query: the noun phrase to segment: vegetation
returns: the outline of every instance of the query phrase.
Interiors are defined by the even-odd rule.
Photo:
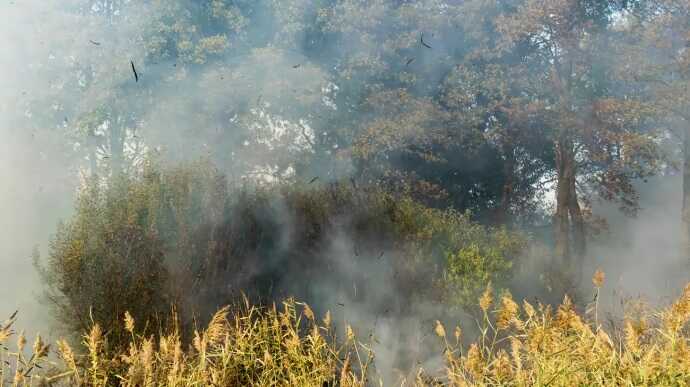
[[[231,310],[226,307],[215,313],[205,330],[194,331],[194,338],[189,348],[184,345],[176,328],[163,332],[158,339],[135,331],[136,322],[129,313],[125,313],[123,323],[128,335],[128,347],[113,353],[108,336],[99,325],[95,325],[85,334],[79,347],[74,349],[64,340],[57,341],[57,351],[60,364],[48,359],[48,345],[37,338],[30,356],[24,356],[23,351],[26,340],[21,333],[17,339],[16,352],[0,349],[0,358],[5,362],[0,370],[0,385],[4,386],[7,374],[13,376],[12,386],[27,386],[56,384],[74,386],[235,386],[254,385],[258,386],[281,385],[290,386],[335,385],[363,385],[373,353],[358,341],[350,326],[342,343],[336,342],[330,314],[318,320],[308,305],[287,300],[280,307],[260,308],[245,303]],[[0,331],[0,344],[4,344],[10,335],[11,319]]]
[[[376,187],[359,188],[347,183],[335,183],[308,190],[301,186],[248,187],[229,188],[223,175],[208,162],[201,161],[175,168],[159,169],[150,164],[141,176],[122,176],[106,186],[94,179],[79,193],[74,218],[61,226],[52,243],[45,267],[39,266],[48,287],[48,297],[65,326],[71,332],[83,332],[94,322],[108,329],[111,345],[115,346],[130,336],[120,322],[126,310],[135,320],[166,326],[168,312],[174,305],[183,318],[183,328],[187,334],[194,316],[204,320],[214,312],[210,309],[232,302],[245,290],[253,299],[267,300],[286,293],[310,297],[310,286],[321,284],[337,291],[338,285],[327,283],[349,275],[340,272],[334,261],[322,257],[329,254],[341,261],[353,261],[352,281],[367,287],[366,270],[358,270],[373,264],[389,268],[395,273],[388,286],[396,292],[396,297],[447,300],[449,305],[463,305],[471,301],[486,282],[500,282],[508,276],[511,263],[524,249],[526,241],[522,235],[502,229],[492,230],[472,222],[468,216],[454,211],[428,208],[403,195],[391,195]],[[332,251],[332,236],[340,234],[353,250],[339,253]]]
[[[67,131],[66,140],[91,173],[108,174],[138,169],[152,147],[176,155],[209,155],[217,165],[237,177],[260,176],[291,183],[318,176],[324,180],[349,176],[363,184],[373,181],[386,184],[388,191],[405,191],[417,201],[433,207],[472,211],[474,219],[493,225],[539,226],[552,219],[554,255],[562,260],[573,255],[575,268],[586,252],[587,235],[602,222],[592,212],[593,200],[613,201],[631,215],[639,208],[635,181],[665,170],[671,158],[663,144],[671,132],[684,125],[687,4],[677,0],[612,1],[522,0],[515,3],[495,0],[405,2],[378,0],[367,5],[349,1],[205,1],[201,3],[183,0],[142,4],[115,0],[76,0],[69,15],[85,24],[137,32],[112,42],[112,48],[82,55],[67,69],[51,74],[65,84],[57,109],[43,109],[32,121]],[[137,65],[145,77],[133,87],[130,74],[121,70],[121,53],[136,45]],[[544,208],[544,193],[557,190],[555,214]],[[86,102],[70,103],[71,95],[90,95]],[[668,148],[679,151],[683,144],[674,139]],[[76,118],[65,126],[65,115]]]
[[[548,386],[596,385],[601,386],[620,385],[643,386],[685,386],[690,380],[690,357],[688,353],[690,342],[690,284],[688,284],[679,299],[669,307],[657,313],[637,307],[630,310],[622,325],[606,330],[599,319],[597,299],[588,307],[586,316],[581,315],[567,296],[556,310],[544,305],[533,305],[525,300],[520,307],[509,294],[502,295],[494,306],[490,288],[479,300],[483,315],[481,337],[467,348],[459,344],[462,332],[459,327],[454,331],[455,344],[448,340],[443,326],[437,323],[436,332],[446,343],[447,376],[451,385],[464,386]],[[598,287],[603,283],[603,272],[597,272],[593,280]]]
[[[12,386],[64,385],[87,386],[234,386],[238,385],[343,386],[365,386],[377,383],[377,373],[371,362],[375,355],[348,324],[338,338],[329,312],[319,319],[308,305],[291,300],[266,308],[252,307],[246,299],[244,303],[233,308],[224,308],[215,313],[205,330],[195,331],[192,343],[186,350],[176,328],[163,332],[158,339],[135,330],[135,320],[125,312],[123,323],[129,335],[127,348],[115,353],[109,351],[108,337],[96,323],[83,338],[81,345],[75,350],[64,340],[57,341],[57,362],[48,357],[49,346],[37,337],[29,357],[23,353],[26,340],[22,333],[18,337],[15,351],[7,349],[13,319],[0,328],[0,386],[12,375]],[[662,311],[653,313],[639,308],[626,318],[622,327],[606,331],[598,320],[596,300],[585,317],[580,315],[567,297],[555,311],[545,304],[533,305],[526,301],[520,307],[508,293],[498,297],[497,304],[489,286],[478,301],[483,314],[481,336],[467,347],[462,345],[464,339],[461,327],[456,327],[449,337],[443,325],[437,321],[433,330],[440,339],[446,363],[444,370],[417,370],[415,379],[397,381],[402,385],[429,386],[555,386],[590,385],[681,386],[690,382],[690,283],[677,301]],[[604,274],[598,271],[593,279],[598,291],[604,280]]]
[[[690,255],[690,12],[689,0],[158,0],[72,0],[47,2],[32,27],[10,36],[50,36],[51,44],[20,47],[29,60],[0,60],[30,84],[17,86],[17,96],[0,100],[0,115],[7,126],[32,129],[37,146],[27,159],[68,166],[64,173],[76,195],[73,215],[59,225],[46,253],[34,256],[47,299],[67,338],[56,343],[60,363],[49,357],[49,347],[38,338],[29,357],[21,334],[15,351],[0,347],[0,383],[97,386],[372,385],[380,378],[372,343],[360,342],[352,327],[334,322],[327,310],[353,305],[351,315],[376,325],[382,314],[390,326],[414,319],[419,325],[464,313],[481,312],[479,339],[468,347],[459,327],[449,338],[440,321],[435,326],[446,362],[446,370],[411,370],[416,377],[401,383],[425,385],[690,385],[689,342],[690,286],[676,303],[658,315],[643,310],[606,330],[600,320],[597,300],[604,274],[594,276],[597,293],[593,305],[577,305],[567,297],[560,306],[517,304],[507,291],[516,266],[533,267],[535,246],[543,249],[551,294],[579,287],[590,239],[607,226],[593,203],[614,203],[625,215],[636,216],[640,208],[638,187],[650,177],[683,174],[679,237],[685,240],[684,260]],[[388,336],[405,352],[409,331]],[[12,319],[0,331],[0,345],[11,335]],[[503,289],[496,301],[488,285]],[[536,282],[544,272],[527,275]]]

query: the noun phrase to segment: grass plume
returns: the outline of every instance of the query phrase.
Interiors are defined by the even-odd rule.
[[[375,376],[373,351],[359,340],[354,330],[346,324],[342,337],[338,338],[329,312],[320,320],[308,305],[288,299],[279,306],[259,307],[250,305],[248,301],[236,308],[221,308],[204,330],[195,330],[192,342],[186,349],[176,328],[158,338],[138,334],[132,316],[125,312],[122,322],[131,333],[129,349],[123,353],[109,353],[107,336],[97,324],[85,335],[79,348],[74,348],[64,340],[57,340],[55,356],[49,356],[50,347],[39,337],[35,341],[30,355],[25,354],[26,339],[21,333],[17,337],[14,351],[8,348],[13,335],[13,318],[0,326],[0,387],[52,386],[83,386],[87,387],[128,386],[190,387],[195,386],[362,386],[382,384]],[[395,382],[401,385],[428,386],[519,386],[628,385],[632,386],[683,385],[690,383],[690,283],[678,299],[665,309],[626,317],[620,329],[605,329],[587,312],[580,313],[567,296],[558,308],[524,302],[520,305],[504,292],[495,302],[492,290],[488,288],[479,302],[482,310],[481,336],[467,346],[463,344],[461,327],[448,331],[439,320],[429,327],[441,340],[446,365],[443,370],[417,370],[415,380]],[[597,274],[597,287],[603,286],[603,274]]]

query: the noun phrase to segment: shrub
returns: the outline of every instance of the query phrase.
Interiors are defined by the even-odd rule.
[[[256,302],[291,296],[308,300],[327,287],[333,294],[360,284],[362,290],[354,295],[355,301],[365,301],[367,287],[385,281],[393,296],[401,299],[450,300],[456,305],[468,303],[486,282],[499,280],[507,275],[511,258],[518,254],[525,241],[519,235],[502,230],[491,230],[472,222],[467,214],[429,208],[405,196],[388,194],[377,186],[357,187],[352,182],[323,184],[288,184],[260,187],[228,185],[222,173],[206,162],[201,161],[163,170],[150,164],[141,176],[122,176],[106,183],[91,181],[80,193],[73,219],[59,228],[42,272],[49,285],[49,296],[57,307],[58,314],[72,332],[82,332],[92,321],[109,328],[110,342],[115,348],[128,336],[119,322],[125,310],[129,310],[136,321],[149,322],[152,330],[166,326],[169,309],[174,305],[181,315],[183,336],[189,333],[195,321],[205,322],[218,307],[233,302],[243,290]],[[334,248],[337,241],[352,248],[352,252]],[[372,272],[385,278],[369,278]]]
[[[47,297],[51,302],[59,319],[71,332],[79,333],[89,328],[94,321],[109,329],[110,336],[114,339],[125,334],[119,321],[126,310],[143,321],[155,322],[155,317],[169,314],[170,300],[163,290],[168,280],[168,273],[165,265],[162,241],[147,220],[145,214],[147,210],[146,198],[141,191],[143,187],[129,185],[126,180],[116,180],[106,189],[91,181],[79,195],[74,216],[69,223],[61,224],[51,244],[47,265],[39,268],[48,287]]]

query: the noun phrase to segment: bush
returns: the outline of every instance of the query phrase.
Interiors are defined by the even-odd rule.
[[[262,302],[292,296],[302,299],[324,298],[323,292],[336,293],[356,287],[352,302],[390,302],[385,297],[400,299],[450,300],[456,305],[465,305],[489,281],[497,281],[507,275],[511,258],[519,253],[524,241],[520,236],[503,230],[490,230],[472,222],[467,214],[428,208],[405,196],[389,194],[376,186],[358,187],[351,183],[274,185],[266,187],[230,186],[220,172],[204,161],[161,170],[151,164],[140,177],[122,176],[105,184],[92,181],[80,193],[73,219],[59,228],[43,271],[49,285],[49,296],[57,307],[58,314],[72,332],[82,332],[92,321],[109,328],[110,342],[114,346],[128,337],[120,323],[124,310],[129,310],[136,321],[153,325],[152,330],[169,324],[165,317],[174,305],[181,315],[183,335],[190,332],[194,321],[204,322],[218,307],[233,302],[243,290],[254,301]],[[367,300],[367,291],[385,282],[390,291],[379,300]]]
[[[143,321],[155,322],[157,317],[169,314],[171,300],[163,289],[167,286],[169,276],[165,263],[163,243],[145,216],[148,206],[146,195],[141,190],[145,187],[131,185],[125,180],[116,180],[109,189],[101,187],[94,181],[90,182],[81,193],[77,202],[75,215],[69,223],[60,225],[51,245],[46,267],[39,267],[48,286],[47,298],[53,303],[57,318],[72,332],[80,333],[89,328],[94,321],[109,329],[109,333],[113,340],[125,334],[119,321],[126,310]]]

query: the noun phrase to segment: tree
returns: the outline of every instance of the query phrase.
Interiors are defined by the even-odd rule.
[[[50,247],[50,252],[44,267],[36,256],[39,271],[46,284],[46,296],[58,320],[67,331],[75,336],[87,331],[95,321],[107,329],[111,344],[115,347],[126,341],[127,333],[121,323],[123,315],[127,310],[140,321],[165,326],[174,300],[166,288],[168,270],[165,265],[161,239],[147,223],[150,219],[146,213],[146,192],[127,185],[123,177],[114,177],[106,189],[96,178],[91,179],[80,195],[75,210],[75,215],[70,222],[60,225]]]
[[[505,208],[515,205],[515,212],[526,213],[529,201],[533,204],[530,184],[514,183],[514,197],[502,199],[502,192],[512,177],[505,169],[500,146],[492,141],[478,114],[472,119],[462,103],[454,100],[453,89],[460,90],[455,78],[457,65],[486,42],[485,25],[491,17],[481,2],[426,2],[404,3],[388,1],[369,2],[365,7],[351,2],[335,2],[319,11],[315,24],[321,28],[314,49],[334,54],[322,56],[323,67],[334,68],[332,79],[339,89],[334,100],[338,109],[329,113],[331,130],[327,130],[341,148],[351,148],[357,178],[363,181],[380,181],[391,188],[415,193],[417,199],[438,207],[451,206],[462,210],[471,209],[476,218],[499,223],[503,217],[495,215],[501,205]]]
[[[140,168],[145,154],[162,149],[165,157],[207,154],[236,177],[253,177],[259,180],[310,180],[317,175],[325,181],[351,175],[358,167],[360,177],[386,180],[388,184],[418,187],[420,200],[424,193],[435,192],[429,204],[472,210],[477,218],[499,222],[503,216],[492,216],[498,207],[510,208],[509,191],[524,210],[534,203],[528,183],[522,184],[504,166],[503,160],[513,160],[506,146],[493,142],[480,124],[463,121],[463,112],[447,103],[439,93],[440,85],[482,36],[465,39],[457,21],[467,14],[482,15],[483,10],[451,2],[402,3],[383,0],[364,5],[350,2],[245,2],[215,1],[193,2],[179,0],[141,4],[124,1],[76,1],[72,13],[85,27],[78,37],[89,50],[79,49],[69,69],[59,76],[61,83],[70,85],[70,94],[62,93],[61,112],[70,117],[63,127],[71,133],[70,142],[93,171],[103,175]],[[394,98],[398,90],[447,115],[445,141],[429,142],[423,158],[419,151],[393,150],[388,159],[352,160],[353,146],[372,133],[367,127],[380,113],[368,101]],[[141,81],[135,82],[128,59],[134,60]],[[484,17],[479,30],[491,18]]]
[[[467,11],[472,15],[471,20],[462,24],[462,33],[468,37],[468,47],[460,62],[449,71],[443,81],[440,96],[440,103],[453,114],[458,126],[468,128],[482,136],[487,146],[494,150],[498,159],[496,163],[491,163],[491,169],[499,169],[497,181],[493,220],[498,224],[517,222],[527,225],[536,222],[545,189],[543,181],[552,168],[553,155],[542,120],[537,118],[540,90],[539,72],[529,66],[535,64],[523,59],[534,53],[535,47],[523,43],[511,50],[495,50],[502,42],[502,36],[495,21],[504,11],[505,4],[493,1],[467,2]],[[484,180],[489,180],[490,173]]]
[[[646,112],[638,100],[619,94],[617,81],[608,67],[610,47],[614,42],[607,33],[616,4],[605,2],[587,2],[571,0],[546,1],[542,0],[527,0],[515,10],[497,19],[497,26],[504,38],[503,49],[518,49],[523,46],[531,47],[524,58],[534,70],[539,84],[534,106],[538,108],[536,114],[549,131],[549,137],[553,144],[556,204],[555,219],[555,254],[559,259],[582,258],[586,250],[586,207],[591,194],[596,193],[600,198],[619,201],[622,209],[634,213],[637,208],[637,199],[631,180],[653,173],[660,157],[655,140],[657,135],[645,125]]]
[[[311,143],[316,140],[310,122],[310,113],[323,107],[323,89],[327,86],[324,71],[306,62],[302,54],[291,45],[276,45],[283,39],[279,33],[267,34],[276,4],[269,2],[235,1],[202,1],[139,2],[106,0],[75,0],[55,8],[65,20],[79,26],[63,39],[54,41],[55,49],[51,51],[50,84],[41,95],[31,101],[31,111],[43,115],[48,126],[66,134],[66,144],[93,174],[104,176],[140,169],[146,153],[161,151],[168,158],[211,154],[219,164],[241,176],[256,174],[276,178],[287,176],[312,148]],[[281,14],[280,26],[292,23]],[[130,61],[134,64],[140,79],[135,79]]]

